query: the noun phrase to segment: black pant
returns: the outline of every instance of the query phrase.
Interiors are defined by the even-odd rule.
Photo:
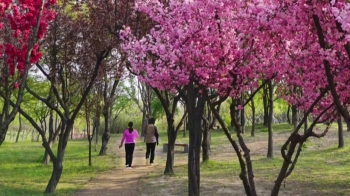
[[[125,144],[125,148],[126,156],[125,155],[126,162],[126,166],[127,166],[131,167],[132,165],[133,158],[133,154],[135,147],[135,143],[127,143],[129,144]]]
[[[156,143],[146,143],[146,159],[148,159],[149,158],[149,154],[150,156],[150,163],[153,163],[154,162],[155,152]]]

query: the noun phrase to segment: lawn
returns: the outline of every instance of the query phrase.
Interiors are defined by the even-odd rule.
[[[39,142],[24,141],[16,143],[12,142],[4,142],[0,149],[0,169],[1,173],[0,178],[0,196],[16,196],[43,195],[44,191],[51,176],[52,170],[52,164],[48,165],[43,165],[44,149]],[[98,156],[98,147],[96,153],[93,148],[92,157],[92,166],[88,166],[88,143],[87,139],[81,139],[79,140],[69,140],[67,147],[65,157],[63,164],[64,169],[55,195],[68,195],[75,191],[100,172],[113,169],[117,164],[118,159],[111,153],[106,156]],[[114,142],[115,137],[111,137],[110,143]]]
[[[291,175],[284,181],[280,190],[280,195],[287,196],[320,196],[349,195],[350,191],[348,184],[350,177],[350,145],[345,145],[346,147],[342,149],[337,149],[337,132],[335,125],[325,138],[310,138],[304,145],[296,167]],[[236,155],[221,129],[212,131],[212,140],[210,160],[201,164],[201,195],[208,196],[214,195],[227,196],[231,195],[238,196],[245,195],[244,189],[241,180],[239,179],[240,167]],[[250,136],[250,127],[246,128],[247,132],[244,134],[244,138],[251,152],[255,177],[255,184],[257,188],[257,192],[259,196],[269,195],[279,172],[283,161],[280,154],[280,150],[282,145],[290,134],[292,129],[292,125],[282,124],[276,124],[273,129],[274,131],[274,159],[266,159],[267,149],[267,131],[266,127],[259,125],[257,128],[255,137]],[[181,153],[175,153],[175,175],[171,176],[164,176],[161,171],[150,175],[142,181],[142,185],[143,195],[188,195],[187,188],[188,184],[187,175],[187,154]],[[188,142],[188,137],[183,138],[180,131],[178,138],[178,142]],[[350,132],[345,132],[345,144],[349,143]],[[319,126],[321,132],[325,126]],[[233,137],[236,138],[232,130]]]
[[[320,196],[347,195],[350,191],[348,184],[350,180],[350,151],[349,138],[350,132],[345,132],[345,148],[337,149],[337,130],[332,129],[325,138],[311,138],[306,142],[296,167],[291,175],[284,181],[279,194],[285,196]],[[0,195],[12,196],[25,195],[42,195],[46,187],[52,172],[52,165],[46,166],[42,164],[43,160],[44,149],[39,142],[32,142],[26,141],[17,143],[11,142],[5,142],[0,148]],[[208,196],[217,195],[224,196],[240,196],[245,195],[242,183],[239,178],[240,168],[236,155],[222,130],[212,130],[212,138],[210,160],[201,164],[201,196]],[[88,143],[86,139],[80,140],[70,140],[68,144],[64,162],[64,170],[55,195],[72,195],[75,191],[80,189],[92,178],[102,172],[114,169],[122,160],[113,153],[102,157],[97,156],[99,147],[93,153],[93,166],[88,166]],[[274,128],[274,159],[267,159],[267,132],[265,126],[258,125],[255,137],[250,137],[250,127],[246,128],[247,132],[243,136],[251,152],[257,190],[259,196],[269,195],[279,171],[283,160],[280,155],[281,146],[289,135],[292,129],[291,125],[277,124]],[[155,170],[141,180],[141,190],[143,196],[188,195],[187,188],[188,184],[187,177],[187,154],[179,151],[175,155],[175,175],[167,176],[162,175],[164,170]],[[162,153],[162,144],[167,142],[166,131],[161,131],[160,136],[160,145],[157,149],[156,162],[161,165],[165,165],[166,153]],[[176,142],[183,143],[188,142],[188,137],[183,137],[180,131]],[[117,136],[112,136],[109,144],[114,144]],[[235,139],[233,130],[232,134]]]

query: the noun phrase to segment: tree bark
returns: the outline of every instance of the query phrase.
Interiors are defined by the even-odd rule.
[[[53,118],[53,110],[50,110],[49,119],[49,134],[48,141],[50,149],[51,149],[53,142],[54,132],[55,132],[53,124],[54,124],[53,121],[54,121]],[[48,165],[50,161],[50,157],[48,152],[45,148],[44,159],[44,165]]]
[[[187,87],[187,107],[188,111],[189,129],[189,142],[188,165],[188,196],[200,196],[200,151],[202,136],[201,122],[204,108],[205,101],[204,101],[203,97],[199,96],[197,98],[198,89],[195,88],[192,82]]]
[[[53,155],[51,158],[53,162],[53,171],[50,179],[45,191],[45,194],[53,194],[55,191],[60,179],[63,169],[63,160],[68,141],[69,136],[74,124],[74,120],[68,120],[64,131],[60,133],[57,151],[57,155],[56,159]],[[46,149],[49,147],[44,145]]]
[[[251,136],[254,137],[255,135],[256,118],[256,110],[255,105],[253,97],[251,100],[252,116],[252,123]]]
[[[177,133],[175,130],[174,124],[174,120],[170,115],[168,118],[167,116],[167,121],[168,129],[167,127],[168,143],[167,156],[166,163],[165,167],[164,174],[168,175],[169,174],[174,174],[173,165],[174,167],[174,145],[176,140],[177,134]]]
[[[344,143],[343,128],[342,117],[340,114],[337,122],[338,126],[338,148],[344,148]]]
[[[245,111],[244,106],[240,111],[240,119],[241,129],[242,133],[245,133],[245,121],[246,123],[245,115]],[[244,100],[242,95],[241,101],[241,105],[245,104],[244,103]]]
[[[209,121],[207,119],[203,118],[203,132],[202,149],[202,161],[204,162],[209,160],[210,148],[210,142],[211,134],[209,126]],[[210,111],[209,112],[210,114]]]
[[[294,105],[292,105],[291,109],[292,107],[292,122],[294,129],[297,127],[298,121],[298,111],[296,106]]]
[[[210,126],[210,118],[212,114],[209,104],[207,106],[207,110],[203,110],[205,111],[204,112],[202,120],[203,133],[202,148],[202,161],[204,162],[209,160],[210,148],[210,142],[211,134],[209,126]],[[206,111],[208,112],[208,118],[205,117],[205,115]]]
[[[305,134],[308,128],[308,117],[306,116],[306,119],[304,123],[304,134]],[[305,113],[304,113],[304,115],[308,115]]]
[[[273,120],[273,113],[274,115],[273,106],[274,101],[273,98],[274,88],[271,80],[267,83],[268,87],[268,95],[269,93],[268,100],[268,119],[267,124],[268,122],[268,147],[267,158],[268,158],[272,159],[273,157]]]
[[[22,121],[20,113],[19,116],[19,127],[16,138],[15,142],[17,143],[21,132],[22,130]]]
[[[288,103],[287,116],[287,120],[288,124],[291,124],[290,115],[290,111],[291,107]]]
[[[268,86],[265,84],[263,88],[263,125],[266,126],[268,125],[269,112],[268,101]]]

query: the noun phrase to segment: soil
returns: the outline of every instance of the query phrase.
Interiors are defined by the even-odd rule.
[[[134,153],[132,169],[128,169],[123,165],[118,165],[116,169],[107,172],[99,175],[86,184],[83,190],[79,191],[74,194],[76,196],[116,196],[114,195],[123,196],[136,196],[141,194],[140,186],[140,182],[143,177],[148,175],[151,172],[162,166],[158,165],[146,165],[145,156],[145,151],[143,143],[139,142],[136,147]],[[124,159],[125,153],[124,148],[119,149],[114,142],[111,147],[111,153],[115,153],[117,157],[123,159],[122,163],[125,163]],[[117,141],[121,140],[117,137]]]

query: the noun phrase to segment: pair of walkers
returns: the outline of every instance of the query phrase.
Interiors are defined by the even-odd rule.
[[[152,118],[148,120],[148,125],[145,131],[146,153],[146,165],[150,164],[151,165],[155,164],[154,163],[155,151],[156,145],[158,145],[159,141],[159,136],[157,128],[155,125],[155,120],[156,119]],[[126,166],[127,170],[132,168],[133,154],[135,147],[135,143],[136,139],[140,137],[136,129],[133,128],[133,122],[129,122],[128,125],[129,128],[124,131],[119,148],[121,148],[125,140],[125,151],[126,155],[125,156]]]

